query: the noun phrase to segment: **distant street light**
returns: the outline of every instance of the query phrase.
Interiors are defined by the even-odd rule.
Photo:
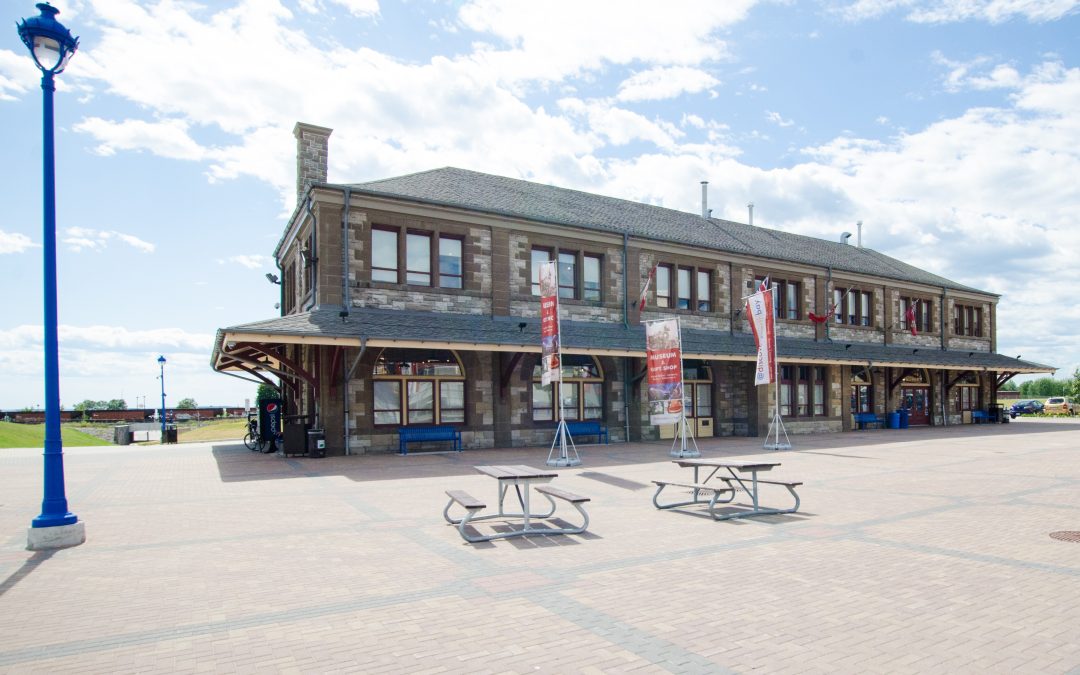
[[[17,25],[18,34],[29,50],[37,67],[42,71],[43,109],[43,208],[44,306],[45,427],[44,450],[44,495],[41,514],[32,521],[28,534],[28,550],[64,548],[85,542],[85,525],[69,510],[65,492],[62,441],[61,437],[57,325],[55,182],[53,96],[55,89],[54,76],[62,71],[78,46],[78,39],[54,18],[59,11],[47,3],[40,3],[36,5],[41,15],[24,20]]]
[[[161,355],[157,360],[160,367],[161,393],[161,412],[160,416],[161,428],[161,443],[164,444],[166,443],[166,397],[164,385],[164,366],[166,362],[165,356]]]

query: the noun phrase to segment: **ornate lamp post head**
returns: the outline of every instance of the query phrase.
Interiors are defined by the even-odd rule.
[[[163,367],[163,366],[166,362],[166,358],[162,355],[157,360],[159,364]]]
[[[55,18],[60,11],[47,3],[37,3],[36,8],[41,12],[39,16],[21,21],[17,26],[19,36],[30,51],[37,66],[46,74],[56,74],[62,72],[78,46],[78,38],[72,36],[69,30],[61,24]]]

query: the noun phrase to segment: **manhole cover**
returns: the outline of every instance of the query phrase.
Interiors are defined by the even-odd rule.
[[[1057,540],[1080,543],[1080,531],[1058,531],[1050,533],[1050,537]]]

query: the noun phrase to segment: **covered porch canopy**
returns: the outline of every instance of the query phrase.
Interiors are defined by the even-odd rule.
[[[365,308],[357,308],[344,315],[335,306],[217,330],[211,361],[213,370],[277,387],[270,377],[278,377],[295,391],[303,381],[317,390],[319,376],[286,357],[280,347],[291,344],[335,347],[332,372],[339,373],[345,348],[371,349],[384,347],[512,352],[519,354],[540,352],[540,323],[538,318],[495,317]],[[779,337],[777,341],[777,360],[792,363],[937,369],[996,373],[997,387],[1018,374],[1055,372],[1056,368],[990,352],[939,349],[920,346],[867,344]],[[560,328],[563,353],[645,358],[645,326],[606,323],[563,321]],[[753,362],[757,352],[751,334],[683,328],[683,358]]]

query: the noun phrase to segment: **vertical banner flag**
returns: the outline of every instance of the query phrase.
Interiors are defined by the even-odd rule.
[[[916,301],[909,300],[906,312],[906,318],[910,332],[912,336],[917,336],[918,334],[916,323]]]
[[[561,381],[561,363],[557,271],[556,262],[550,261],[540,265],[539,271],[542,362],[542,384],[547,385],[554,381]]]
[[[771,290],[764,290],[747,297],[746,310],[757,348],[757,362],[755,371],[754,384],[759,385],[772,383],[775,378],[776,367],[773,298]]]
[[[649,415],[651,424],[655,425],[679,422],[683,411],[683,380],[680,325],[678,319],[664,319],[645,322],[646,328],[646,337]]]

